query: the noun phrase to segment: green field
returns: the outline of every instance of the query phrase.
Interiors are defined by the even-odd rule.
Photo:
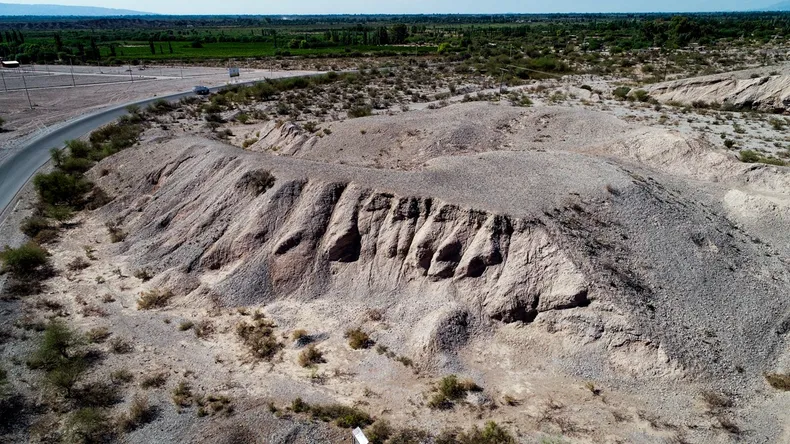
[[[115,58],[121,60],[215,59],[232,58],[250,58],[269,57],[277,55],[278,49],[270,42],[251,42],[243,43],[237,42],[203,43],[201,48],[193,48],[190,42],[174,41],[176,42],[154,41],[154,48],[157,54],[152,54],[149,42],[117,42]],[[331,47],[300,49],[280,48],[280,55],[302,56],[317,55],[356,55],[353,53],[364,53],[417,54],[434,53],[438,50],[436,46],[372,46],[359,45],[346,47]],[[109,46],[103,46],[100,51],[103,58],[113,57]]]

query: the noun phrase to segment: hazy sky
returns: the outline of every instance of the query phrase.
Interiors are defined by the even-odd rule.
[[[502,13],[506,12],[525,13],[566,12],[680,12],[749,10],[767,6],[780,1],[762,0],[566,0],[389,0],[229,0],[222,1],[212,0],[0,0],[9,3],[32,3],[111,7],[166,14],[305,14],[384,13]]]

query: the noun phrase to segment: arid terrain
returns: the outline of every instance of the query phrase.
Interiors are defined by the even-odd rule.
[[[501,91],[495,80],[461,76],[439,66],[407,66],[330,76],[277,91],[237,89],[156,109],[130,110],[141,132],[133,145],[86,166],[84,175],[105,198],[53,223],[57,233],[44,242],[53,271],[30,295],[13,295],[13,273],[5,273],[6,295],[0,305],[0,353],[16,401],[18,421],[3,430],[6,441],[49,442],[86,433],[71,410],[96,403],[107,423],[126,424],[111,436],[123,442],[350,442],[349,424],[363,425],[374,442],[675,443],[786,442],[790,440],[790,343],[790,186],[788,120],[782,113],[790,95],[785,66],[629,88],[629,79],[591,75],[532,81]],[[90,363],[65,393],[49,387],[31,359],[55,320],[89,336],[80,346]],[[27,242],[18,227],[42,209],[31,185],[0,228],[0,237],[14,248]],[[78,395],[104,383],[114,401],[87,401]],[[142,404],[150,414],[130,427],[129,419]],[[121,101],[133,99],[125,84],[113,97]]]

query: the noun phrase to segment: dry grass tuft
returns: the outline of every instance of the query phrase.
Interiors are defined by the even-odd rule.
[[[323,357],[323,353],[319,350],[312,344],[310,344],[301,352],[298,358],[299,365],[303,367],[308,367],[317,364],[325,362]]]
[[[346,331],[344,337],[348,339],[350,347],[355,350],[361,349],[365,349],[371,347],[374,343],[370,338],[368,334],[363,331],[359,328],[355,328]]]
[[[780,390],[786,391],[790,391],[790,375],[786,374],[770,373],[772,374],[765,374],[764,376],[767,382],[774,388]]]
[[[142,292],[137,302],[138,309],[145,310],[165,307],[174,296],[171,290],[152,289],[146,292]]]

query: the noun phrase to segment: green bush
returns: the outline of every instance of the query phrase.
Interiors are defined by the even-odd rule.
[[[350,109],[349,108],[348,115],[351,118],[357,118],[364,117],[372,115],[372,107],[365,105],[367,106],[357,106]]]
[[[750,150],[743,150],[741,151],[740,152],[740,160],[743,162],[750,163],[754,163],[759,162],[760,158],[760,155],[754,151]]]
[[[38,195],[41,201],[46,204],[53,205],[59,205],[78,206],[82,203],[85,194],[93,188],[93,184],[84,179],[80,176],[72,175],[62,171],[54,171],[50,173],[40,173],[35,176],[33,182]]]
[[[447,409],[452,407],[454,401],[464,398],[469,391],[478,391],[483,390],[476,384],[470,380],[459,381],[455,375],[450,375],[441,379],[437,388],[437,393],[428,401],[428,406],[433,409]]]
[[[49,253],[43,248],[33,242],[30,242],[17,248],[6,247],[0,254],[0,259],[3,265],[3,271],[8,272],[18,278],[26,278],[42,274],[49,266]]]
[[[309,409],[313,417],[328,422],[333,420],[338,427],[347,428],[365,427],[373,422],[371,417],[365,412],[353,407],[350,407],[339,404],[333,404],[325,406],[313,406]]]
[[[95,408],[83,408],[72,413],[65,422],[65,436],[64,442],[84,444],[108,442],[112,439],[113,431],[113,427],[106,414],[100,410]]]
[[[73,388],[87,368],[87,364],[82,350],[83,338],[75,331],[58,321],[52,321],[46,328],[43,336],[37,348],[31,356],[27,364],[31,369],[41,369],[46,371],[46,381],[56,388],[64,391],[67,397],[71,396]]]
[[[632,95],[634,99],[640,102],[646,102],[650,100],[650,96],[648,92],[640,89],[641,90],[637,90],[633,91]]]
[[[292,402],[291,409],[294,413],[301,413],[310,411],[310,405],[306,403],[299,397]]]
[[[365,429],[364,432],[366,436],[371,444],[384,444],[387,440],[395,432],[390,425],[386,420],[378,420],[371,426]]]
[[[159,99],[149,105],[146,111],[151,114],[158,115],[165,114],[177,108],[172,103],[167,101],[163,99]]]
[[[513,444],[517,441],[505,430],[492,421],[488,421],[482,430],[475,426],[470,432],[463,432],[456,430],[443,431],[434,441],[437,444]]]
[[[622,100],[626,99],[631,90],[630,88],[626,87],[619,87],[615,89],[614,88],[613,93],[612,93],[615,98]]]
[[[47,219],[43,217],[37,216],[31,216],[24,219],[21,224],[20,229],[24,234],[31,238],[34,238],[39,235],[42,231],[52,229],[52,227]]]

